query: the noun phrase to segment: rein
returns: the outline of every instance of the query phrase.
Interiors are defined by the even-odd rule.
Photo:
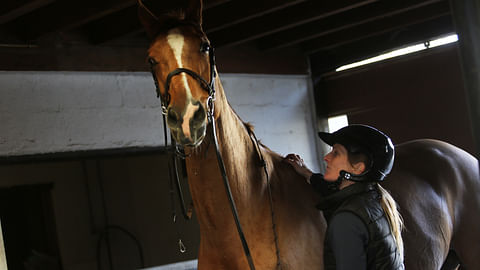
[[[161,100],[165,141],[167,145],[167,131],[165,115],[169,112],[167,110],[170,100],[169,90],[172,77],[184,73],[188,74],[199,82],[203,89],[207,91],[209,95],[207,102],[208,111],[207,116],[209,123],[211,126],[212,137],[215,147],[217,159],[232,213],[248,264],[251,270],[255,270],[255,268],[249,247],[245,237],[239,220],[238,213],[232,194],[225,167],[218,145],[214,115],[215,83],[216,76],[215,67],[215,61],[214,48],[210,47],[209,53],[210,67],[210,84],[197,73],[189,69],[183,68],[177,68],[168,74],[165,84],[165,94],[161,95],[159,84],[154,68],[158,64],[152,57],[148,60],[150,64],[152,76],[156,87],[157,97]],[[276,251],[277,261],[277,270],[281,267],[277,232],[276,227],[270,181],[266,163],[261,152],[258,141],[253,131],[250,136],[258,154],[267,179],[269,202],[271,210],[272,226]],[[186,220],[191,219],[191,209],[187,210],[184,203],[183,194],[178,174],[176,155],[179,155],[179,150],[171,136],[171,143],[175,148],[175,155],[173,155],[173,174],[169,164],[169,173],[170,177],[171,195],[173,192],[172,175],[175,176],[177,189],[182,208],[183,215]],[[185,252],[185,247],[179,238],[179,246],[181,252]],[[175,210],[173,209],[173,218],[175,223],[176,217]],[[181,158],[185,158],[184,154],[180,153]],[[172,205],[174,205],[174,200],[172,196]]]

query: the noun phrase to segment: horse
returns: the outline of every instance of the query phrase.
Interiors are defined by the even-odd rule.
[[[323,269],[323,244],[327,225],[322,214],[314,207],[320,198],[305,181],[281,156],[262,144],[257,143],[251,126],[242,121],[229,104],[220,80],[215,80],[217,72],[210,43],[201,26],[202,16],[202,0],[191,0],[186,8],[159,15],[154,14],[139,1],[139,18],[152,41],[147,53],[158,94],[162,101],[162,109],[172,136],[185,150],[188,181],[200,228],[200,244],[198,254],[198,269],[249,269],[248,256],[242,256],[244,250],[230,210],[216,150],[211,141],[218,140],[218,152],[223,160],[225,171],[238,212],[238,217],[256,269]],[[393,170],[384,184],[398,203],[407,228],[402,233],[405,245],[405,265],[408,270],[439,270],[449,254],[454,254],[462,263],[462,267],[470,269],[480,269],[480,233],[478,227],[480,204],[480,188],[478,162],[475,158],[462,150],[444,142],[423,139],[396,146],[396,162]],[[456,262],[443,265],[443,270],[456,269]]]
[[[404,240],[405,260],[406,269],[440,269],[445,270],[456,269],[460,262],[462,269],[480,269],[480,231],[478,227],[480,208],[480,188],[479,165],[478,160],[466,152],[448,143],[436,140],[422,139],[404,143],[396,146],[396,154],[394,168],[382,186],[389,190],[399,206],[406,228],[402,234]],[[448,254],[449,259],[448,263],[443,264]]]

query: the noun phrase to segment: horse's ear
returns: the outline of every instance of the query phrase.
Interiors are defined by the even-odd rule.
[[[187,7],[185,11],[185,20],[188,21],[192,22],[201,26],[202,22],[202,0],[189,0],[188,3]]]
[[[150,1],[147,6],[143,3],[147,0],[137,0],[138,4],[138,16],[147,33],[150,38],[155,38],[161,28],[162,27],[177,21],[187,21],[201,26],[202,20],[202,0],[188,0],[188,2],[175,0],[169,4],[165,4],[165,2],[159,1]]]
[[[158,17],[154,14],[144,5],[142,0],[137,0],[138,4],[138,17],[145,30],[150,38],[154,38],[157,34],[161,23],[160,22]]]

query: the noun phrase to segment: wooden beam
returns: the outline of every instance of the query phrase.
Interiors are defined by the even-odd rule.
[[[445,0],[431,0],[420,2],[417,0],[407,0],[403,1],[382,1],[376,2],[329,17],[321,19],[289,29],[285,30],[263,37],[256,42],[261,50],[271,50],[293,45],[349,28],[402,13],[414,9]]]
[[[147,51],[149,43],[146,37],[143,45],[136,41],[144,39],[134,39],[136,45],[128,46],[69,46],[53,48],[37,47],[0,47],[0,70],[7,71],[96,71],[100,72],[107,71],[123,71],[130,72],[137,71],[150,72],[150,67],[147,61]],[[245,44],[234,48],[220,48],[216,50],[217,64],[220,72],[231,73],[289,74],[307,74],[308,68],[305,56],[299,50],[284,49],[274,53],[267,53],[257,50],[253,44]],[[278,52],[283,57],[278,57]]]
[[[311,40],[301,43],[300,46],[306,53],[310,54],[323,49],[329,49],[366,38],[384,33],[391,32],[400,29],[444,16],[449,14],[450,10],[447,2],[441,2],[431,5],[425,6],[378,20],[362,24],[339,31]]]
[[[480,160],[480,30],[480,0],[468,0],[462,1],[450,0],[452,11],[454,24],[459,38],[460,57],[461,61],[465,88],[467,92],[470,115],[474,141],[476,146],[476,157]]]
[[[222,5],[228,2],[233,1],[231,0],[205,0],[203,3],[203,8],[204,10],[212,8],[217,6]]]
[[[12,9],[5,13],[3,13],[0,17],[0,24],[4,24],[13,20],[19,17],[29,13],[37,9],[52,3],[56,0],[33,0],[35,1],[30,1],[22,5]],[[20,1],[20,3],[24,2],[25,1]]]
[[[75,161],[81,160],[125,157],[144,155],[163,155],[167,153],[168,149],[164,146],[147,146],[145,147],[137,147],[117,148],[97,150],[85,150],[65,152],[24,155],[10,156],[0,156],[0,166],[19,164],[39,163],[48,162]],[[0,259],[0,270],[8,269],[6,268],[1,268],[1,257]]]
[[[28,4],[28,3],[33,0],[3,0],[2,3],[2,5],[0,5],[0,15],[2,15],[10,12],[23,6],[24,5]]]
[[[137,5],[132,6],[106,16],[87,24],[83,27],[87,34],[89,40],[94,44],[101,44],[113,40],[119,39],[123,37],[130,36],[138,33],[144,31],[143,28],[138,19],[137,10]],[[230,2],[232,0],[210,0],[205,2],[204,11]],[[163,8],[170,8],[164,5]]]
[[[333,71],[340,66],[358,61],[403,47],[425,41],[447,34],[455,32],[450,16],[443,16],[443,17],[406,28],[401,31],[384,33],[380,35],[374,36],[360,40],[356,42],[350,43],[331,49],[319,51],[309,56],[312,74],[312,79],[315,80],[323,74]]]
[[[83,27],[84,31],[86,32],[89,39],[93,44],[99,44],[103,43],[123,37],[129,35],[143,31],[142,26],[138,19],[137,10],[136,6],[130,7],[110,15],[106,16],[88,24]]]
[[[101,1],[89,0],[78,0],[76,1],[58,1],[19,18],[7,24],[7,29],[15,29],[16,32],[22,35],[22,38],[29,40],[36,39],[45,34],[56,31],[63,31],[72,29],[86,23],[127,7],[135,5],[135,1],[129,0],[105,0]]]
[[[148,42],[142,47],[138,46],[134,48],[130,47],[95,47],[91,46],[79,47],[55,48],[46,48],[42,47],[32,48],[0,48],[0,70],[35,71],[149,71],[149,67],[146,61]]]
[[[258,17],[236,25],[209,34],[209,37],[217,47],[234,45],[249,41],[270,34],[315,20],[326,17],[371,3],[377,0],[367,0],[363,1],[353,0],[338,0],[326,3],[322,1],[308,1],[291,7],[287,9],[283,9],[273,13]]]
[[[241,1],[232,1],[205,11],[203,18],[203,26],[206,32],[209,33],[230,27],[239,23],[283,9],[307,1],[305,0],[266,0],[262,1],[250,0],[243,0]]]

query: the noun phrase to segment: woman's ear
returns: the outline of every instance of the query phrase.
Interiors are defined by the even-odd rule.
[[[356,174],[360,174],[364,172],[366,168],[366,167],[364,162],[357,162],[357,163],[353,165],[354,173]]]

